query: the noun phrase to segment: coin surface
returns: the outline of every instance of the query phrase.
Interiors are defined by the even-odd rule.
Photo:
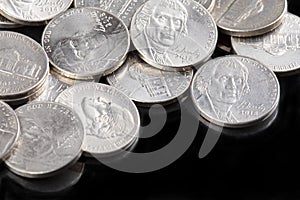
[[[143,103],[158,103],[170,101],[178,97],[188,90],[193,76],[193,70],[188,70],[184,72],[174,72],[161,70],[153,67],[141,60],[137,54],[132,53],[128,57],[125,63],[117,70],[107,77],[108,83],[113,86],[120,90],[124,93],[130,98],[135,101]]]
[[[148,0],[111,0],[107,1],[91,0],[74,0],[74,7],[98,7],[111,13],[117,16],[124,22],[127,27],[129,28],[132,17],[136,11],[143,3],[147,1]]]
[[[20,126],[18,118],[14,110],[7,104],[2,101],[0,101],[0,161],[5,158],[16,144],[19,134],[20,130]]]
[[[12,152],[9,158],[5,162],[11,171],[19,175],[26,177],[44,177],[52,175],[63,169],[77,160],[81,154],[81,150],[84,134],[84,129],[81,121],[78,115],[68,107],[57,103],[49,102],[32,102],[32,103],[24,105],[16,109],[16,112],[20,122],[20,128],[21,132],[17,147]]]
[[[140,119],[138,111],[134,103],[128,97],[118,90],[111,86],[99,83],[94,83],[81,83],[70,87],[59,94],[55,101],[69,106],[77,112],[83,122],[86,134],[83,146],[83,150],[88,153],[94,156],[111,154],[118,151],[123,148],[128,146],[136,137],[138,137],[140,125]]]
[[[215,4],[215,0],[195,0],[195,1],[200,3],[201,4],[210,12],[213,10]]]
[[[242,37],[247,36],[256,36],[270,31],[279,26],[284,18],[284,16],[287,10],[287,0],[216,0],[215,6],[212,11],[212,15],[216,22],[220,31],[224,33],[229,35]]]
[[[203,117],[216,124],[227,127],[240,127],[250,125],[269,116],[276,108],[279,101],[280,89],[278,80],[273,71],[272,71],[264,65],[253,59],[241,56],[224,56],[213,59],[204,64],[196,73],[192,82],[191,89],[191,96],[196,109],[200,114]]]
[[[109,74],[119,67],[124,62],[127,55],[130,44],[129,32],[124,23],[118,18],[107,12],[97,8],[88,8],[84,7],[70,9],[51,20],[45,29],[42,38],[42,44],[53,66],[53,70],[68,77],[78,79],[91,79]]]
[[[23,24],[37,23],[41,23],[45,21],[50,20],[58,14],[68,9],[72,3],[72,0],[1,0],[0,5],[0,13],[7,18],[15,22]]]
[[[233,49],[237,55],[242,55],[247,56],[258,60],[275,72],[287,72],[295,70],[300,68],[300,40],[299,42],[300,34],[300,19],[298,16],[288,13],[285,18],[282,24],[277,28],[273,31],[263,35],[262,36],[242,38],[232,37],[231,40]]]
[[[5,31],[0,31],[0,41],[1,45],[0,50],[0,99],[14,98],[18,98],[30,94],[43,83],[48,75],[49,71],[49,67],[48,58],[46,54],[41,45],[32,39],[27,36],[15,32]]]
[[[216,46],[217,40],[217,27],[212,17],[206,9],[200,4],[194,1],[190,0],[149,0],[138,9],[132,20],[130,31],[133,44],[143,59],[148,63],[155,67],[165,70],[182,70],[186,67],[201,64],[208,60],[212,54]],[[199,32],[201,29],[201,35]]]

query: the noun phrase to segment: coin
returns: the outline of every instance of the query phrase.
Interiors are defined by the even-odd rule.
[[[73,163],[75,163],[81,154],[81,150],[84,134],[83,126],[78,115],[68,107],[57,103],[49,102],[31,102],[33,103],[23,105],[15,110],[20,121],[20,126],[21,132],[18,145],[12,152],[9,158],[5,162],[9,169],[16,174],[26,177],[46,177],[54,174],[65,168]]]
[[[215,4],[215,0],[196,0],[194,1],[198,2],[202,5],[210,12],[213,10]]]
[[[83,146],[83,150],[87,153],[95,156],[112,154],[129,145],[137,137],[138,137],[140,125],[140,119],[138,111],[134,103],[125,95],[114,87],[105,84],[88,82],[89,83],[81,83],[70,87],[59,94],[55,101],[69,106],[77,112],[83,122],[86,134]]]
[[[21,26],[21,25],[11,21],[1,15],[0,16],[0,28],[15,28]]]
[[[15,112],[9,105],[2,101],[0,101],[0,160],[5,159],[15,145],[16,145],[20,130],[20,127],[18,118]]]
[[[216,58],[211,60],[206,63],[196,72],[191,85],[191,96],[196,109],[200,114],[203,117],[213,123],[226,127],[241,127],[250,125],[269,116],[276,108],[279,102],[280,90],[279,83],[273,71],[272,71],[264,65],[253,59],[241,56],[230,55]]]
[[[92,79],[106,75],[114,71],[125,61],[130,43],[129,33],[127,28],[120,19],[107,12],[97,8],[87,8],[74,8],[62,13],[49,22],[44,31],[42,38],[42,45],[46,52],[55,71],[70,78],[79,79]]]
[[[38,0],[40,1],[32,0],[1,0],[0,5],[0,13],[7,18],[13,21],[18,23],[27,25],[43,23],[48,20],[52,19],[54,17],[58,14],[68,9],[72,3],[72,0]]]
[[[241,38],[231,37],[232,45],[234,50],[238,55],[242,55],[250,57],[258,60],[275,72],[287,72],[295,70],[300,68],[300,40],[299,42],[300,34],[300,19],[298,16],[288,13],[286,15],[282,25],[281,25],[273,31],[268,33],[261,36],[245,38]]]
[[[280,25],[282,21],[287,10],[287,0],[216,0],[212,15],[216,22],[220,31],[224,33],[229,35],[242,37],[249,36],[256,36],[270,31],[274,29]]]
[[[112,0],[108,1],[90,0],[74,0],[74,7],[98,7],[113,14],[117,16],[124,22],[127,27],[129,27],[132,17],[134,14],[137,8],[141,6],[143,3],[147,1],[148,0]]]
[[[0,99],[17,98],[23,97],[31,93],[40,86],[45,80],[49,72],[49,65],[47,56],[41,45],[32,39],[27,36],[15,32],[5,31],[1,31],[0,34],[0,44],[1,42],[0,53]]]
[[[125,63],[118,70],[107,76],[107,80],[109,84],[115,87],[120,90],[133,100],[142,103],[164,103],[172,100],[178,97],[188,90],[193,76],[193,70],[189,70],[182,72],[176,72],[164,71],[153,67],[146,63],[142,60],[136,54],[132,53],[128,57]]]
[[[194,1],[190,0],[149,0],[138,9],[132,20],[130,31],[133,44],[142,58],[144,60],[151,65],[160,69],[173,71],[178,70],[185,70],[185,68],[203,63],[209,59],[215,49],[217,41],[217,27],[212,17],[206,9],[200,4]],[[198,33],[200,29],[202,33]]]

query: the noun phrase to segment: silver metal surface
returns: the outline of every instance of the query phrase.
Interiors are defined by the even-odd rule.
[[[133,44],[144,60],[148,63],[155,67],[165,70],[175,71],[176,70],[185,70],[186,67],[201,64],[208,60],[215,49],[217,41],[217,27],[212,17],[206,9],[200,4],[194,1],[188,0],[149,0],[138,9],[132,20],[130,31]]]
[[[91,79],[107,75],[115,70],[125,61],[130,43],[129,33],[127,28],[123,22],[118,18],[107,12],[97,8],[73,8],[57,16],[49,22],[44,31],[42,38],[42,44],[56,72],[68,77],[78,79]]]
[[[98,7],[113,14],[117,16],[124,22],[127,27],[129,28],[132,17],[137,9],[145,2],[148,0],[110,0],[106,1],[92,0],[74,0],[74,7]]]
[[[279,102],[280,90],[279,83],[273,71],[268,68],[259,62],[250,58],[232,55],[230,56],[224,56],[213,59],[204,64],[196,73],[192,82],[191,89],[191,96],[196,109],[202,116],[211,122],[226,127],[241,127],[250,125],[269,116],[276,108]]]
[[[78,115],[68,107],[57,103],[49,102],[31,102],[33,103],[23,105],[15,110],[20,121],[20,126],[21,132],[17,147],[12,152],[9,158],[4,162],[10,170],[19,175],[26,177],[44,177],[53,175],[61,170],[77,161],[82,151],[82,146],[84,134],[84,129],[81,121]]]
[[[215,3],[216,0],[195,0],[195,1],[200,3],[201,4],[210,12],[213,10]]]
[[[0,31],[0,44],[1,42],[0,51],[0,99],[16,98],[20,98],[30,94],[40,87],[45,80],[48,75],[49,71],[49,65],[47,56],[41,45],[32,39],[27,36],[15,32],[5,31]]]
[[[11,151],[14,146],[16,145],[20,132],[20,126],[18,118],[14,110],[7,104],[2,101],[0,101],[0,161],[6,158]]]
[[[137,137],[138,137],[140,125],[140,119],[138,111],[135,105],[128,97],[118,90],[111,86],[99,83],[80,83],[66,89],[54,101],[67,105],[76,111],[79,115],[84,125],[85,129],[86,135],[83,147],[83,150],[88,153],[95,156],[111,154],[117,152],[121,149],[126,147]]]
[[[229,35],[242,37],[249,36],[256,36],[270,31],[274,29],[279,26],[284,18],[284,16],[287,11],[287,0],[216,0],[212,15],[216,22],[220,31],[224,33]]]
[[[0,28],[13,28],[20,27],[21,25],[11,21],[4,17],[0,14]]]
[[[0,13],[7,18],[15,22],[22,24],[30,24],[43,23],[46,21],[51,19],[61,12],[63,12],[69,8],[73,1],[71,0],[0,0]]]
[[[193,76],[193,70],[188,70],[184,72],[176,72],[164,71],[153,67],[146,63],[142,60],[136,54],[132,53],[128,57],[125,63],[116,71],[111,74],[107,78],[108,83],[113,86],[125,93],[128,97],[135,101],[142,103],[158,103],[170,101],[178,97],[188,90]]]
[[[234,50],[238,55],[242,55],[250,57],[258,60],[275,72],[287,72],[295,70],[300,68],[300,19],[298,16],[288,13],[286,15],[282,25],[281,25],[273,31],[268,33],[261,36],[245,38],[240,38],[232,37],[232,46]]]

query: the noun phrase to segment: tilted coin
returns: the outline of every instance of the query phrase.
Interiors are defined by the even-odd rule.
[[[70,87],[59,94],[55,101],[69,106],[78,113],[84,125],[86,135],[83,146],[83,150],[89,154],[97,156],[102,155],[104,156],[118,151],[123,148],[127,147],[136,137],[138,137],[140,125],[140,119],[138,111],[135,105],[128,97],[118,90],[111,86],[99,83],[81,83]]]
[[[32,39],[27,36],[15,32],[5,31],[1,31],[0,34],[0,44],[1,42],[0,53],[0,99],[17,98],[23,97],[30,94],[42,84],[45,80],[48,75],[49,71],[49,67],[48,58],[46,54],[41,45]]]
[[[20,121],[20,125],[21,133],[18,145],[12,152],[9,158],[4,162],[12,172],[25,177],[44,177],[53,175],[71,164],[75,163],[81,154],[81,150],[84,134],[84,129],[81,121],[78,115],[73,110],[66,106],[57,103],[49,102],[31,102],[33,103],[23,105],[15,110]]]
[[[210,12],[213,10],[215,3],[216,0],[195,0],[195,1],[200,3],[201,4]]]
[[[108,11],[117,16],[124,22],[127,27],[129,27],[132,17],[137,9],[138,8],[145,2],[148,0],[111,0],[107,1],[91,0],[74,0],[74,6],[77,7],[98,7],[104,10]]]
[[[1,0],[0,5],[0,11],[2,15],[15,22],[22,24],[26,24],[43,23],[48,20],[52,19],[54,17],[58,14],[68,9],[72,3],[72,0]]]
[[[4,17],[0,14],[0,28],[15,28],[21,26],[21,25],[11,21]]]
[[[176,72],[164,71],[153,67],[146,63],[138,57],[138,55],[132,53],[128,57],[125,63],[116,71],[107,77],[109,84],[115,87],[123,92],[130,98],[135,101],[142,103],[161,103],[170,101],[178,97],[188,90],[193,76],[193,70],[189,70],[182,72]]]
[[[229,35],[242,37],[247,36],[256,36],[270,31],[274,29],[280,25],[282,21],[287,10],[287,0],[216,0],[212,15],[216,22],[220,31]]]
[[[149,0],[138,9],[132,20],[130,31],[133,44],[143,59],[148,63],[155,67],[165,70],[184,70],[185,67],[201,64],[208,60],[212,54],[216,46],[217,40],[217,27],[212,17],[206,9],[200,4],[192,0]]]
[[[269,116],[277,107],[279,101],[280,89],[278,80],[273,71],[272,71],[264,65],[257,61],[247,57],[230,55],[232,56],[224,56],[213,59],[204,64],[196,73],[192,82],[191,89],[191,95],[196,109],[201,115],[203,117],[216,124],[227,127],[240,127],[250,125]]]
[[[107,12],[97,8],[83,7],[85,8],[73,8],[57,16],[49,22],[44,31],[42,38],[42,44],[46,52],[55,71],[67,77],[78,79],[91,79],[109,74],[119,67],[125,60],[130,45],[130,41],[128,29],[120,19]]]
[[[5,158],[16,144],[19,134],[20,130],[20,126],[18,118],[14,110],[8,105],[2,101],[0,101],[0,161]]]
[[[298,16],[288,13],[286,15],[282,25],[281,25],[273,31],[268,33],[261,36],[245,38],[241,38],[231,37],[232,45],[234,50],[238,55],[242,55],[250,57],[258,60],[263,63],[268,67],[275,72],[286,72],[295,70],[300,68],[300,28],[300,19]]]

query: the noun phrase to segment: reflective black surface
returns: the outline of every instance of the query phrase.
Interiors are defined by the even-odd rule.
[[[300,72],[296,72],[282,75],[277,74],[280,85],[280,103],[277,111],[269,120],[254,127],[237,131],[232,131],[216,127],[207,128],[208,124],[195,114],[188,97],[182,104],[181,100],[165,107],[167,111],[167,120],[162,129],[156,130],[152,127],[144,128],[142,136],[146,137],[151,131],[158,132],[154,137],[140,139],[133,152],[142,153],[156,151],[172,143],[173,140],[179,132],[180,123],[186,119],[191,125],[191,129],[187,126],[183,130],[187,138],[194,134],[190,131],[195,126],[197,130],[196,135],[188,149],[173,163],[161,169],[146,173],[128,173],[113,169],[95,159],[81,158],[81,162],[85,163],[85,168],[79,180],[53,192],[37,191],[23,184],[9,176],[9,172],[3,163],[0,166],[0,199],[10,200],[29,199],[125,199],[166,200],[189,200],[199,199],[204,200],[225,199],[262,199],[266,200],[300,199],[300,188],[298,183],[300,179],[300,144]],[[165,114],[159,109],[149,118],[148,108],[139,107],[143,126],[147,126],[152,120],[164,120]],[[14,30],[28,35],[39,41],[44,27],[27,27]],[[300,1],[289,0],[288,11],[300,16]],[[217,140],[216,144],[205,143],[208,147],[202,146],[204,139],[207,135],[211,135],[210,140]],[[214,57],[225,54],[220,50],[216,50]],[[123,158],[110,161],[116,163],[123,163]],[[169,153],[159,159],[171,157]],[[152,162],[158,162],[154,158]],[[103,78],[100,82],[105,82]],[[62,171],[61,176],[65,175]]]

